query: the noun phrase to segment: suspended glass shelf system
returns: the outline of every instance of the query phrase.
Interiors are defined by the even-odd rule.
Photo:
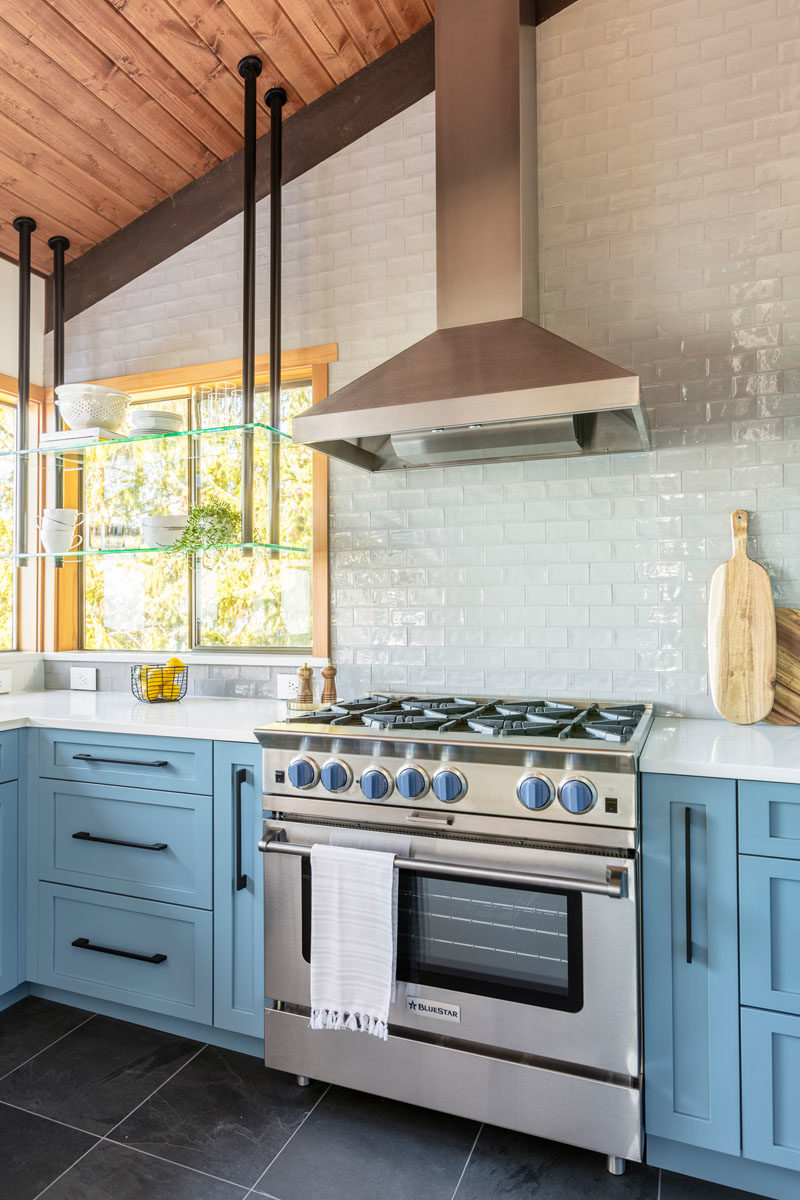
[[[149,517],[186,515],[192,506],[217,503],[243,517],[246,505],[249,537],[198,546],[194,554],[208,563],[210,555],[269,553],[270,557],[299,562],[310,557],[311,533],[306,504],[298,502],[308,491],[308,449],[294,444],[290,436],[261,421],[155,433],[132,433],[99,441],[76,441],[66,445],[42,446],[21,451],[0,451],[0,457],[27,460],[39,455],[43,471],[79,472],[84,520],[79,548],[65,553],[27,552],[24,558],[75,561],[96,556],[147,555],[160,562],[163,555],[179,553],[173,547],[153,546],[144,543],[142,523]],[[244,496],[242,473],[243,460],[252,460],[252,476]],[[270,505],[278,488],[278,520],[271,519]],[[4,554],[0,558],[14,558],[20,555]]]

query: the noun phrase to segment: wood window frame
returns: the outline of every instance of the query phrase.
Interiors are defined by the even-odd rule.
[[[23,566],[17,562],[14,586],[15,608],[12,650],[0,650],[0,655],[16,651],[40,651],[44,643],[44,607],[42,603],[44,575],[44,561],[30,557]],[[36,455],[29,458],[28,484],[28,545],[31,550],[36,544],[37,532],[35,523],[40,507],[40,499],[44,494],[44,474],[41,462]],[[36,445],[43,424],[48,392],[44,387],[30,383],[29,388],[29,408],[28,437],[29,445]],[[14,408],[18,406],[19,392],[18,380],[13,376],[0,372],[0,400]]]
[[[327,456],[313,451],[312,469],[312,657],[330,658],[330,610],[328,505],[329,477]],[[240,383],[242,378],[241,359],[228,359],[187,367],[98,379],[90,381],[137,395],[137,400],[158,401],[177,391],[222,381]],[[46,638],[56,651],[78,651],[82,649],[82,622],[79,562],[68,560],[57,570],[48,562],[46,572],[53,596],[51,627]],[[281,352],[281,381],[289,383],[311,379],[313,404],[328,396],[328,366],[338,360],[337,345],[333,343]],[[75,472],[64,472],[64,505],[77,506],[77,477]],[[255,382],[258,387],[269,383],[269,354],[255,356]],[[52,419],[53,389],[41,389],[49,405],[48,417]],[[230,652],[247,653],[247,647],[232,647]],[[275,647],[275,653],[291,653],[291,648]],[[271,653],[255,647],[253,653]],[[98,657],[108,652],[97,650]]]

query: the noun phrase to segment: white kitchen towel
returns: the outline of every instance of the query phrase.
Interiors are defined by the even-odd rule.
[[[311,979],[311,1028],[363,1031],[387,1040],[389,1008],[392,996],[396,956],[395,853],[315,843],[311,853],[312,881]]]

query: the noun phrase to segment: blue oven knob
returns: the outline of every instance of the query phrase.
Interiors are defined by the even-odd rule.
[[[422,769],[411,766],[405,766],[399,771],[396,778],[396,786],[401,795],[407,799],[416,799],[422,796],[427,792],[429,785],[428,777]]]
[[[367,800],[382,800],[390,794],[393,788],[393,783],[390,773],[383,768],[378,766],[373,766],[364,771],[360,780],[360,786],[363,794]]]
[[[346,790],[352,782],[352,772],[346,764],[334,759],[330,759],[323,764],[320,774],[322,783],[327,791],[336,793]]]
[[[572,778],[561,783],[559,790],[559,799],[563,807],[569,812],[575,814],[581,814],[590,810],[596,802],[596,792],[592,785],[582,779]]]
[[[531,811],[542,810],[548,807],[553,799],[554,789],[549,779],[540,775],[528,775],[519,781],[517,788],[517,796],[522,805]]]
[[[442,803],[453,803],[464,797],[467,791],[467,783],[462,773],[454,768],[442,768],[437,771],[433,777],[432,786],[435,795]]]
[[[288,775],[290,784],[295,788],[304,790],[313,787],[319,777],[319,771],[317,765],[309,758],[298,756],[289,762]]]

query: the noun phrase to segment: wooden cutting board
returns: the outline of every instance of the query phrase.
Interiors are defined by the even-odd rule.
[[[770,712],[774,704],[776,663],[776,621],[770,580],[766,570],[747,556],[748,513],[743,509],[732,512],[733,557],[716,570],[711,581],[708,628],[710,686],[715,706],[722,716],[735,723],[750,724],[764,719]]]
[[[788,608],[776,608],[777,657],[775,699],[773,709],[766,718],[767,722],[780,725],[793,725],[800,724],[800,610]]]

